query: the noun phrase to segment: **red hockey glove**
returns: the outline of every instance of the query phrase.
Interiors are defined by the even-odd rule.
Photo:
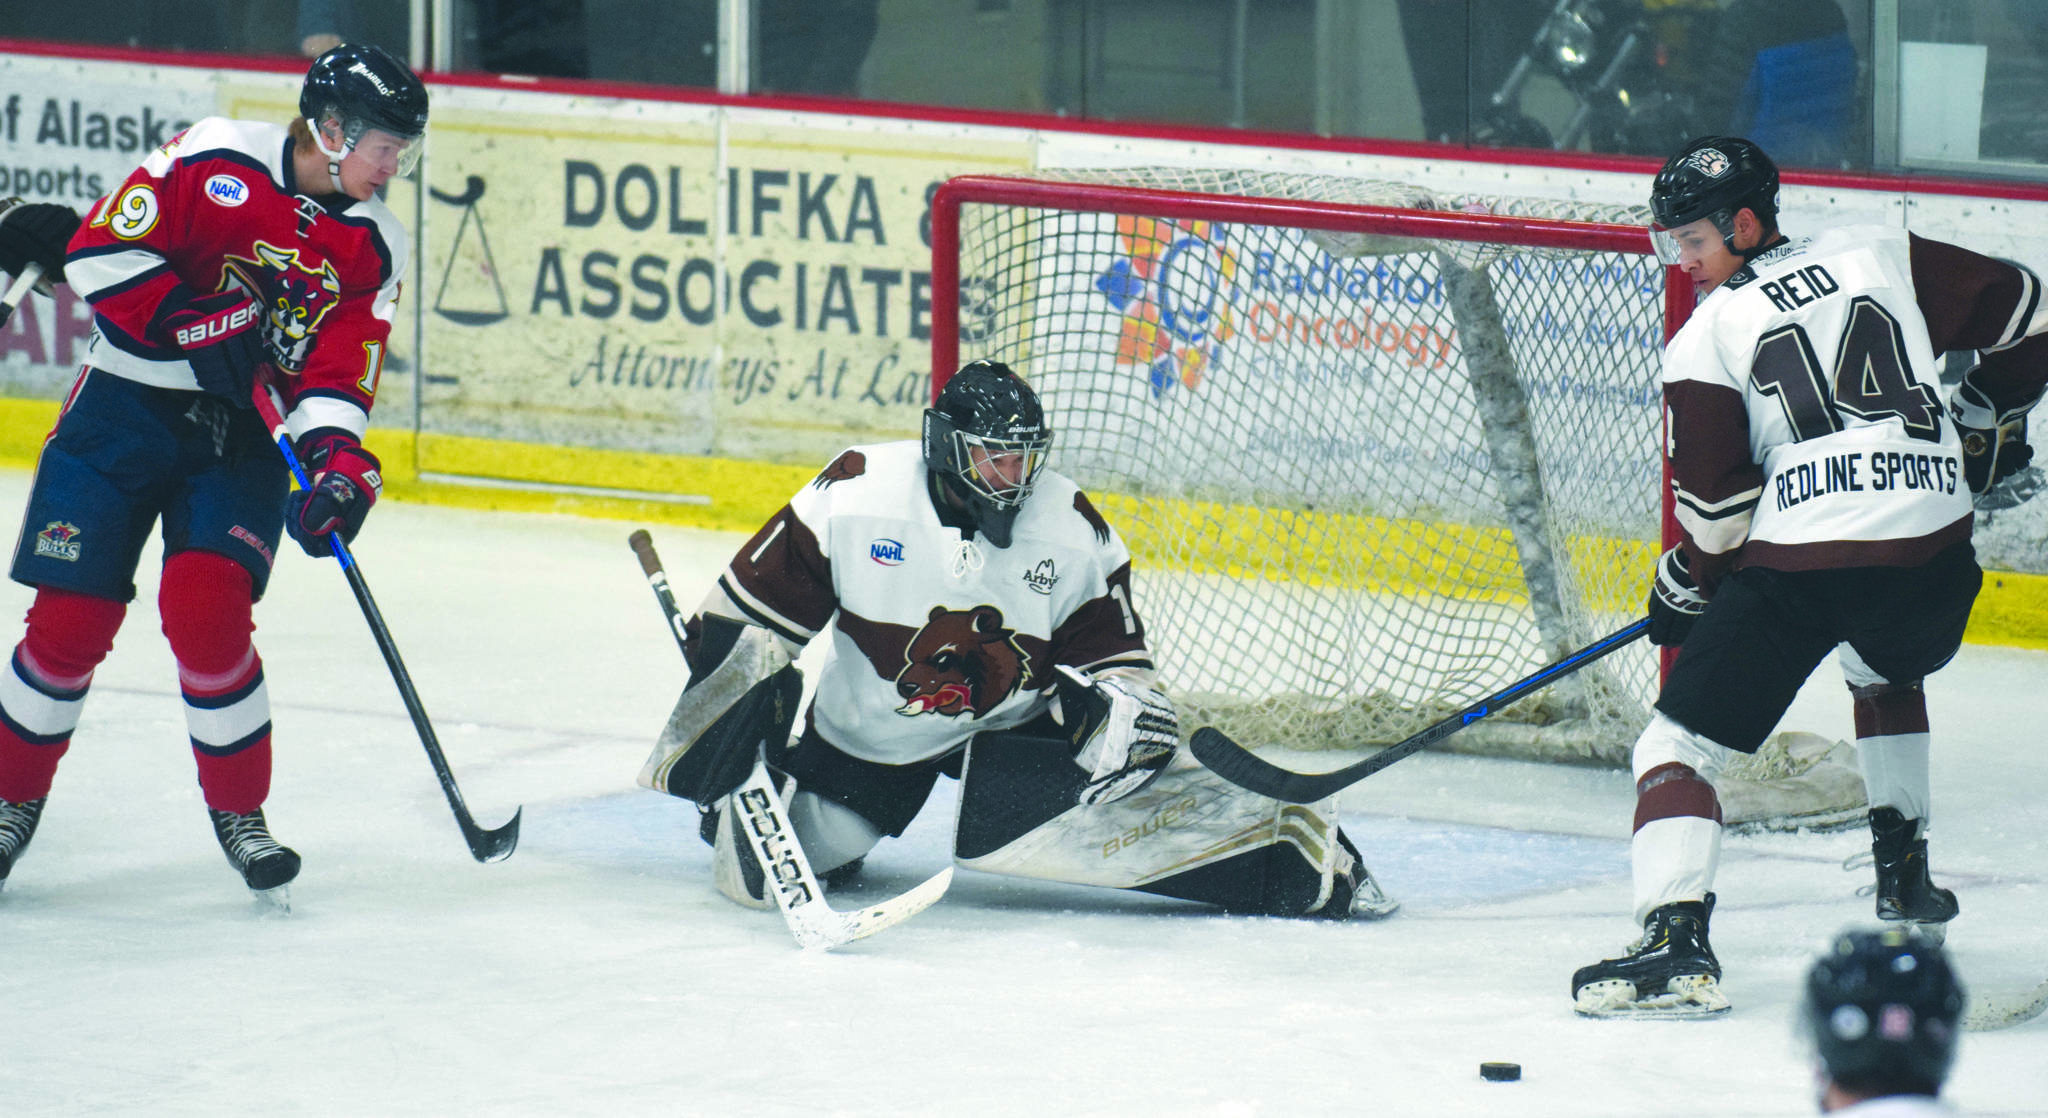
[[[333,553],[327,537],[338,530],[344,543],[352,542],[381,491],[380,461],[349,433],[328,428],[307,433],[298,443],[298,453],[311,481],[310,489],[294,492],[286,498],[285,528],[309,556],[323,557]]]
[[[162,301],[154,317],[154,333],[178,346],[192,368],[201,390],[245,409],[253,408],[252,389],[257,369],[270,360],[261,329],[263,313],[261,306],[240,291],[226,291],[202,296],[181,285]]]

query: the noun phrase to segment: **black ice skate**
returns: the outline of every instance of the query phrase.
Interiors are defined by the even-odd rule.
[[[1921,820],[1905,818],[1901,812],[1891,807],[1871,808],[1872,854],[1876,870],[1876,915],[1880,920],[1914,923],[1931,939],[1940,944],[1945,934],[1945,924],[1959,914],[1959,905],[1952,891],[1933,885],[1929,870],[1926,839],[1920,836]]]
[[[19,860],[35,831],[47,799],[43,798],[19,803],[0,799],[0,887],[3,887],[14,863]]]
[[[1653,910],[1646,921],[1642,941],[1625,955],[1578,969],[1572,981],[1575,1011],[1583,1016],[1602,1017],[1635,1015],[1674,1018],[1707,1016],[1728,1011],[1729,1003],[1717,986],[1721,970],[1708,942],[1708,925],[1715,896],[1709,892],[1704,902],[1674,902]]]
[[[278,843],[270,834],[261,807],[247,813],[238,813],[208,809],[219,842],[230,863],[242,876],[248,887],[261,898],[282,908],[288,906],[288,895],[283,888],[296,877],[302,861],[296,852]]]

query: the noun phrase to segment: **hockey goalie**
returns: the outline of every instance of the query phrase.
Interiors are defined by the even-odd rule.
[[[923,439],[845,450],[742,546],[684,628],[691,680],[639,778],[643,785],[698,802],[719,890],[742,905],[771,908],[761,859],[751,849],[733,791],[762,763],[802,853],[826,890],[849,883],[883,837],[902,835],[943,775],[960,780],[954,863],[978,871],[1148,892],[1255,914],[1378,917],[1394,909],[1337,823],[1334,803],[1287,805],[1227,785],[1182,752],[1173,704],[1160,689],[1130,589],[1130,557],[1122,540],[1074,483],[1044,465],[1053,440],[1036,393],[1004,364],[977,360],[950,379],[924,418]],[[790,657],[814,640],[825,643],[811,706],[796,724],[801,679]]]

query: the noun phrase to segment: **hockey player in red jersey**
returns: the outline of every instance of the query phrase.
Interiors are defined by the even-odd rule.
[[[1821,659],[1836,648],[1853,699],[1858,752],[1868,792],[1878,918],[1924,925],[1937,936],[1960,905],[1930,878],[1927,850],[1929,731],[1922,679],[1955,656],[1981,579],[1970,543],[1973,498],[2028,462],[2024,419],[2048,380],[2048,316],[2037,278],[2026,270],[1889,226],[1844,227],[1792,238],[1777,229],[1779,175],[1769,158],[1747,139],[1699,139],[1665,163],[1651,190],[1659,257],[1686,270],[1702,295],[1695,313],[1666,348],[1663,378],[1669,461],[1682,540],[1658,561],[1650,604],[1652,640],[1681,649],[1632,756],[1637,793],[1631,854],[1641,943],[1624,955],[1579,969],[1571,984],[1579,1013],[1715,1013],[1727,1008],[1708,934],[1722,822],[1713,779],[1734,752],[1755,752]],[[1953,350],[1983,351],[1943,409],[1936,376],[1936,355]]]
[[[736,829],[740,812],[718,810],[730,789],[702,779],[718,733],[695,728],[746,708],[728,698],[814,639],[825,647],[808,716],[792,739],[786,722],[726,735],[744,751],[735,781],[764,737],[800,845],[828,886],[851,876],[882,837],[902,834],[943,774],[962,781],[953,852],[958,865],[988,872],[1145,891],[1258,913],[1380,917],[1394,909],[1336,823],[1334,804],[1282,805],[1222,782],[1181,752],[1173,703],[1161,689],[1131,592],[1131,559],[1121,538],[1074,483],[1045,465],[1054,438],[1035,392],[1005,364],[978,360],[950,378],[925,416],[924,439],[846,450],[742,546],[687,626],[692,681],[641,779],[646,785],[701,802],[718,888],[739,902],[765,908],[761,872]]]
[[[159,593],[162,626],[175,657],[200,787],[220,845],[247,885],[260,893],[281,888],[299,872],[299,855],[272,838],[263,813],[272,763],[269,705],[251,619],[285,530],[311,555],[329,554],[328,534],[352,538],[382,488],[378,459],[362,445],[408,256],[407,235],[376,192],[416,161],[427,120],[427,90],[405,65],[376,47],[342,45],[316,59],[302,84],[299,118],[284,126],[219,118],[201,120],[156,151],[87,214],[70,241],[62,274],[95,311],[95,331],[83,369],[42,453],[10,574],[38,590],[24,635],[0,679],[0,881],[28,846],[98,666],[123,622],[145,536],[160,522],[164,557]],[[252,392],[262,369],[272,369],[311,488],[288,498],[288,473],[253,405]]]

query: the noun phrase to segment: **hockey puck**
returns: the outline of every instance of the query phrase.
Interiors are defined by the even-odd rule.
[[[1522,1067],[1517,1063],[1507,1062],[1483,1062],[1480,1066],[1480,1073],[1483,1079],[1496,1082],[1506,1082],[1520,1080]]]

